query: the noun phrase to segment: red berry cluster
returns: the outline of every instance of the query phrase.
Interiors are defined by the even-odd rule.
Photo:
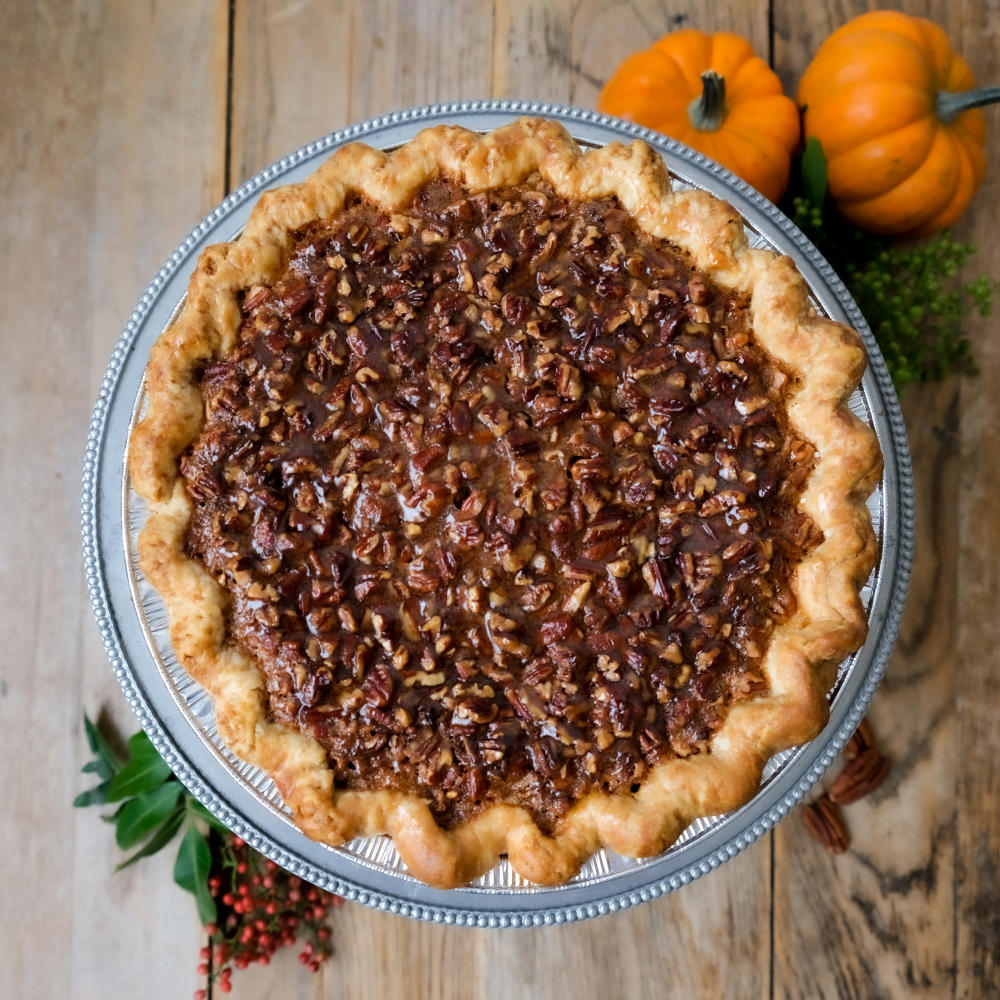
[[[213,868],[207,884],[218,908],[218,923],[205,925],[212,945],[202,949],[197,973],[224,993],[230,993],[232,969],[244,969],[253,963],[267,965],[279,946],[294,944],[299,936],[306,938],[298,960],[314,973],[332,953],[331,929],[326,921],[331,908],[344,905],[341,898],[304,882],[261,855],[234,834],[221,837],[213,834]],[[201,989],[194,993],[195,1000],[206,1000],[209,991]]]

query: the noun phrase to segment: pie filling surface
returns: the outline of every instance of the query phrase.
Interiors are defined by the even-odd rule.
[[[772,627],[795,613],[790,572],[822,536],[797,503],[814,463],[814,448],[795,434],[783,408],[789,377],[753,340],[747,301],[701,277],[683,253],[639,230],[614,199],[570,202],[541,182],[470,195],[451,181],[432,181],[402,213],[389,215],[357,200],[334,219],[298,230],[284,275],[244,293],[238,345],[199,374],[206,415],[200,436],[180,463],[192,507],[186,550],[220,580],[228,596],[229,638],[252,654],[266,673],[269,717],[319,740],[340,788],[392,788],[421,796],[445,829],[500,801],[522,805],[546,833],[589,791],[635,792],[650,768],[668,759],[705,751],[732,703],[767,692],[761,668]]]

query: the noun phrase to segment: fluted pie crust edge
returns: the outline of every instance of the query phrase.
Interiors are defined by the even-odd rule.
[[[358,143],[339,149],[306,181],[264,193],[237,241],[208,248],[201,255],[181,313],[152,348],[146,375],[148,410],[129,441],[129,468],[134,488],[148,504],[149,516],[139,540],[141,568],[169,607],[171,643],[181,664],[214,700],[220,735],[236,755],[270,773],[304,833],[334,846],[359,835],[389,834],[412,875],[439,888],[463,885],[490,869],[504,852],[519,875],[539,884],[564,883],[603,845],[631,858],[660,854],[695,818],[735,809],[753,797],[769,756],[817,736],[829,715],[826,697],[840,661],[863,643],[868,627],[858,592],[874,565],[877,547],[865,501],[881,475],[881,454],[874,434],[845,405],[866,367],[864,350],[855,331],[816,314],[792,259],[747,246],[742,220],[730,205],[702,191],[674,191],[662,159],[641,141],[583,152],[559,124],[525,117],[486,135],[451,126],[434,126],[388,155]],[[426,182],[442,175],[475,192],[519,183],[537,173],[561,196],[581,201],[614,196],[642,230],[689,253],[695,268],[718,285],[747,295],[755,339],[791,376],[785,403],[790,423],[817,450],[817,463],[799,503],[823,533],[823,541],[802,559],[789,581],[798,603],[794,616],[774,629],[762,666],[769,693],[733,704],[711,739],[709,751],[653,766],[636,794],[589,793],[559,821],[552,836],[544,834],[524,808],[495,803],[449,831],[440,827],[423,799],[402,792],[336,790],[324,747],[310,737],[268,721],[264,675],[252,657],[226,641],[225,594],[214,578],[184,552],[191,507],[179,469],[180,455],[198,438],[205,415],[195,373],[234,348],[241,322],[239,294],[280,276],[294,231],[317,219],[334,219],[350,196],[359,195],[388,212],[400,210]]]

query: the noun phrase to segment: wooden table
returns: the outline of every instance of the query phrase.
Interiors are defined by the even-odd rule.
[[[47,3],[7,0],[0,15],[0,189],[5,192],[3,259],[4,300],[0,496],[0,601],[4,655],[0,667],[0,746],[9,806],[1,814],[0,936],[5,997],[182,997],[194,990],[201,934],[191,899],[174,887],[166,855],[113,875],[119,853],[95,810],[72,811],[71,798],[86,784],[81,711],[106,712],[127,732],[134,727],[100,647],[82,578],[77,525],[79,478],[89,413],[110,351],[136,299],[177,242],[232,187],[293,147],[352,121],[392,109],[451,98],[515,95],[593,107],[601,84],[625,55],[679,25],[739,31],[773,62],[790,90],[817,45],[832,29],[867,6],[862,0],[716,0],[711,4],[673,0],[534,0],[383,2],[379,0]],[[794,817],[716,873],[679,893],[614,917],[557,929],[503,932],[430,926],[351,905],[336,914],[336,959],[316,978],[301,971],[290,948],[269,968],[236,974],[239,997],[561,998],[566,997],[991,997],[1000,993],[1000,737],[998,709],[1000,475],[995,430],[1000,423],[1000,341],[987,321],[971,325],[982,375],[911,391],[905,399],[918,482],[918,557],[905,628],[871,718],[895,766],[885,789],[848,812],[855,847],[839,859],[822,852]],[[994,0],[966,4],[909,0],[902,6],[938,20],[984,82],[1000,83],[1000,5]],[[977,269],[1000,272],[1000,114],[991,111],[990,178],[956,231],[979,246]]]

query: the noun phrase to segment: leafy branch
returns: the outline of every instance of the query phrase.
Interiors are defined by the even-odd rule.
[[[74,807],[117,804],[117,809],[101,818],[114,826],[117,845],[126,852],[138,848],[115,868],[117,872],[171,845],[183,829],[172,872],[175,883],[195,897],[199,917],[209,935],[210,945],[203,948],[198,973],[205,977],[208,988],[215,982],[221,992],[230,992],[232,968],[244,969],[252,962],[266,965],[278,947],[293,944],[301,935],[306,940],[298,959],[313,972],[332,954],[331,930],[327,923],[329,911],[344,902],[334,895],[301,882],[235,836],[182,785],[142,731],[132,736],[127,743],[127,757],[123,759],[87,715],[83,718],[88,745],[94,756],[81,770],[97,776],[100,783],[76,796]],[[209,991],[200,988],[194,995],[203,1000]]]
[[[101,780],[97,786],[81,793],[73,802],[76,807],[120,803],[115,811],[102,818],[114,825],[117,845],[127,851],[142,843],[139,849],[115,868],[119,871],[165,848],[185,828],[177,854],[173,874],[175,883],[195,896],[201,922],[210,923],[217,919],[217,906],[207,887],[212,860],[206,831],[212,828],[226,832],[226,827],[186,790],[163,760],[144,732],[138,732],[128,740],[128,758],[123,760],[89,717],[84,715],[87,743],[95,757],[82,768],[83,772],[96,774]]]

